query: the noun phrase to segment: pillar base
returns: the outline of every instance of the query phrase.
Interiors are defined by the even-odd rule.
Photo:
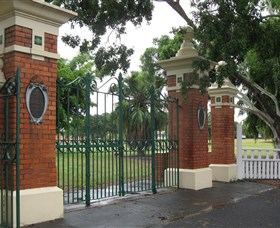
[[[238,177],[237,174],[238,166],[235,164],[212,164],[208,167],[212,169],[212,175],[213,181],[228,182],[230,182],[237,181]]]
[[[212,187],[212,170],[209,168],[202,168],[200,169],[179,169],[179,188],[182,188],[194,190],[199,190]],[[165,169],[165,184],[168,185],[170,181],[176,179],[177,177],[178,170],[173,168],[169,169]]]
[[[39,223],[56,219],[63,218],[64,216],[63,192],[60,188],[56,187],[44,187],[42,188],[31,189],[21,190],[20,193],[20,203],[21,219],[20,221],[22,226]],[[13,224],[16,224],[15,220]],[[13,214],[16,215],[16,212]]]

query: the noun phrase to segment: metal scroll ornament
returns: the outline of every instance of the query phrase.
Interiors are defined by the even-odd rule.
[[[205,125],[206,119],[206,108],[202,105],[200,105],[198,109],[198,115],[197,113],[198,117],[198,122],[200,130],[203,130]]]
[[[39,76],[36,76],[31,79],[30,83],[27,88],[26,93],[26,101],[27,109],[30,115],[30,119],[32,123],[37,124],[42,123],[44,115],[46,111],[48,103],[48,93],[47,89],[42,81]]]

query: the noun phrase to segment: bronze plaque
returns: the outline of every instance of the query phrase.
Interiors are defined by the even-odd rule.
[[[206,111],[204,107],[202,106],[201,105],[198,109],[198,121],[199,127],[201,130],[205,128],[204,127],[206,119]]]
[[[44,111],[45,103],[45,97],[41,89],[37,87],[33,89],[30,95],[29,105],[30,107],[30,111],[33,117],[38,118],[39,118],[43,115]]]

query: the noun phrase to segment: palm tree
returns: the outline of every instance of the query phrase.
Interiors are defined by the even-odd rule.
[[[145,150],[151,146],[151,88],[153,85],[155,89],[154,104],[154,111],[155,131],[159,131],[164,130],[167,124],[167,114],[166,110],[167,106],[162,98],[160,100],[160,93],[164,85],[164,80],[161,78],[154,75],[150,75],[146,72],[132,72],[131,76],[124,79],[124,84],[123,89],[124,93],[123,108],[123,129],[124,135],[129,146],[131,150],[137,151],[138,156],[145,156]],[[116,110],[118,112],[118,106]]]

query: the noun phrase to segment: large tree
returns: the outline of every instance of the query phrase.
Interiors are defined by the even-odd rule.
[[[194,28],[196,44],[200,54],[208,60],[219,62],[224,61],[226,65],[221,66],[215,74],[211,74],[211,81],[215,80],[221,85],[225,77],[229,77],[234,84],[243,86],[244,91],[239,94],[242,101],[241,105],[243,109],[255,115],[267,125],[273,133],[276,147],[280,148],[280,124],[279,91],[280,45],[279,0],[193,0],[189,1],[171,0],[156,0],[166,3],[185,19],[186,23]],[[117,37],[125,33],[126,22],[130,21],[135,25],[140,25],[145,17],[147,21],[151,20],[153,5],[152,0],[126,0],[122,1],[104,0],[84,0],[80,1],[64,0],[47,0],[47,1],[74,11],[79,15],[72,20],[72,26],[87,26],[93,33],[92,39],[81,41],[79,37],[65,36],[64,41],[72,46],[80,46],[81,51],[93,50],[97,69],[103,74],[113,73],[118,69],[127,70],[129,66],[127,59],[133,51],[122,44],[114,44],[109,48],[100,47],[101,37],[109,30],[116,31]],[[189,4],[190,1],[194,11],[191,17],[187,15],[182,4]],[[201,68],[210,70],[210,64],[204,63],[195,65]],[[206,86],[208,82],[204,82],[202,88]]]
[[[237,0],[219,0],[191,1],[192,5],[195,9],[193,13],[193,21],[184,11],[179,0],[164,0],[168,4],[180,14],[186,21],[190,25],[194,28],[196,44],[200,55],[209,60],[226,63],[219,67],[219,70],[211,74],[211,80],[216,81],[222,86],[223,79],[227,77],[236,85],[242,87],[238,95],[240,99],[239,106],[250,115],[255,115],[259,118],[251,118],[251,124],[255,124],[255,120],[261,120],[262,123],[269,127],[273,134],[276,148],[280,148],[280,59],[280,29],[279,0],[272,1],[252,0],[243,1]],[[203,67],[207,66],[210,71],[210,64],[201,64]]]

